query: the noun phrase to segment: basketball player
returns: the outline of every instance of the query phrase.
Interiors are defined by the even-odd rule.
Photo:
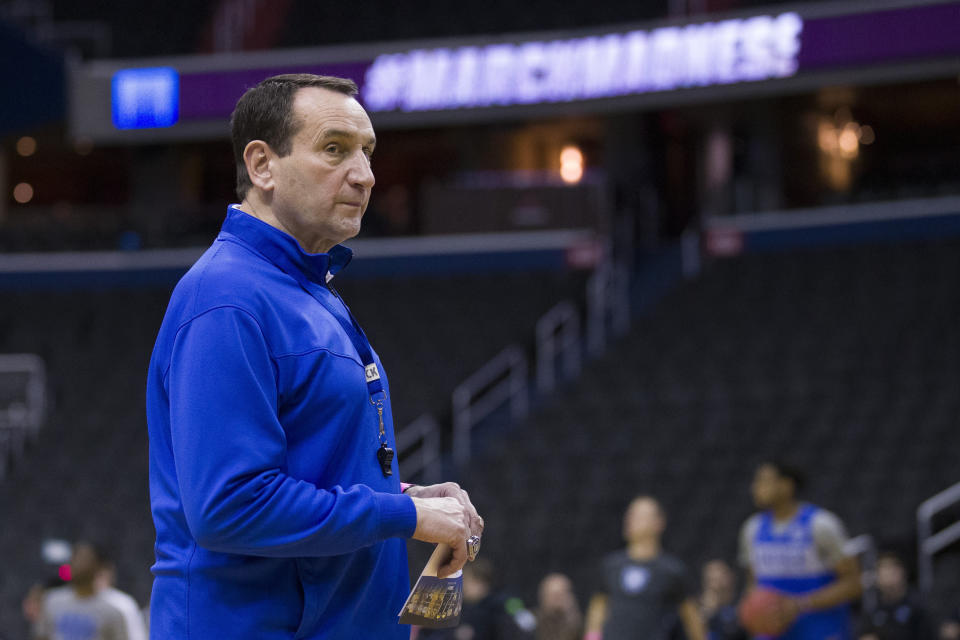
[[[624,517],[623,532],[627,547],[606,557],[603,564],[603,589],[591,599],[588,610],[586,640],[665,640],[670,637],[678,615],[689,640],[706,640],[707,636],[695,601],[691,594],[685,568],[681,561],[662,550],[661,540],[666,524],[666,518],[658,501],[650,496],[639,496],[631,502]]]
[[[783,640],[847,640],[852,638],[852,621],[849,604],[861,594],[859,565],[855,557],[845,555],[843,548],[847,538],[844,526],[835,515],[819,507],[799,501],[798,496],[803,487],[803,476],[799,470],[781,462],[770,461],[759,465],[751,488],[755,505],[762,511],[749,518],[743,526],[740,535],[740,561],[750,572],[752,581],[758,586],[786,594],[780,614],[790,627],[779,637]]]

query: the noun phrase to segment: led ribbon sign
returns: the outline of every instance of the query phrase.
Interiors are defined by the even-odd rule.
[[[797,72],[803,21],[797,13],[784,13],[778,16],[761,16],[592,37],[470,47],[424,49],[378,56],[366,72],[363,93],[364,103],[373,111],[417,111],[581,100],[786,77]]]
[[[168,129],[174,140],[186,126],[194,133],[223,135],[224,125],[242,91],[270,75],[295,71],[337,75],[357,80],[364,104],[371,112],[413,113],[427,121],[430,113],[457,110],[465,114],[472,108],[559,103],[686,90],[692,94],[699,88],[740,85],[806,77],[816,79],[817,73],[842,71],[844,81],[857,82],[863,68],[890,65],[893,79],[914,72],[907,64],[932,77],[955,77],[960,53],[960,0],[878,10],[802,17],[794,12],[548,40],[421,48],[367,57],[358,49],[346,55],[341,51],[328,63],[323,48],[309,54],[277,51],[238,55],[225,67],[206,62],[204,57],[165,61],[165,67],[146,69],[112,68],[101,60],[81,68],[74,86],[86,88],[71,100],[74,134],[109,140],[119,130],[137,128]]]

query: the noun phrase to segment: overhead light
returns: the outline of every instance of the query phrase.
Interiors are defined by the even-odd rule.
[[[34,197],[34,189],[31,184],[23,182],[16,184],[13,190],[13,196],[16,202],[23,204],[27,203]]]
[[[837,141],[836,132],[832,122],[822,119],[818,125],[817,137],[818,145],[823,153],[833,153],[837,147]]]
[[[30,136],[23,136],[16,141],[16,150],[19,156],[28,157],[36,153],[37,145],[36,139]]]
[[[837,137],[838,146],[842,156],[846,158],[853,158],[857,156],[859,152],[859,127],[856,123],[848,122],[840,131]]]
[[[583,165],[583,155],[581,151],[578,147],[571,145],[567,145],[561,150],[560,159],[560,174],[563,181],[568,184],[574,184],[579,182],[582,178],[584,170]]]

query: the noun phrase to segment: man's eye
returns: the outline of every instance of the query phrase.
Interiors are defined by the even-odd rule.
[[[340,149],[339,145],[335,144],[330,144],[325,147],[325,151],[332,153],[338,153]]]

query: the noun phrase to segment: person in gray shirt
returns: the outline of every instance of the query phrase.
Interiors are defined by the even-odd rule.
[[[627,547],[606,557],[602,568],[603,588],[591,599],[587,616],[586,640],[640,640],[667,640],[678,618],[689,640],[706,640],[706,633],[686,575],[686,569],[680,560],[662,550],[661,540],[666,524],[666,518],[658,501],[650,496],[640,496],[631,501],[624,518],[623,531]]]
[[[101,567],[102,555],[92,543],[81,542],[74,545],[71,561],[71,580],[68,585],[53,589],[46,594],[40,616],[33,630],[34,640],[129,640],[122,613],[98,593],[94,580]]]

